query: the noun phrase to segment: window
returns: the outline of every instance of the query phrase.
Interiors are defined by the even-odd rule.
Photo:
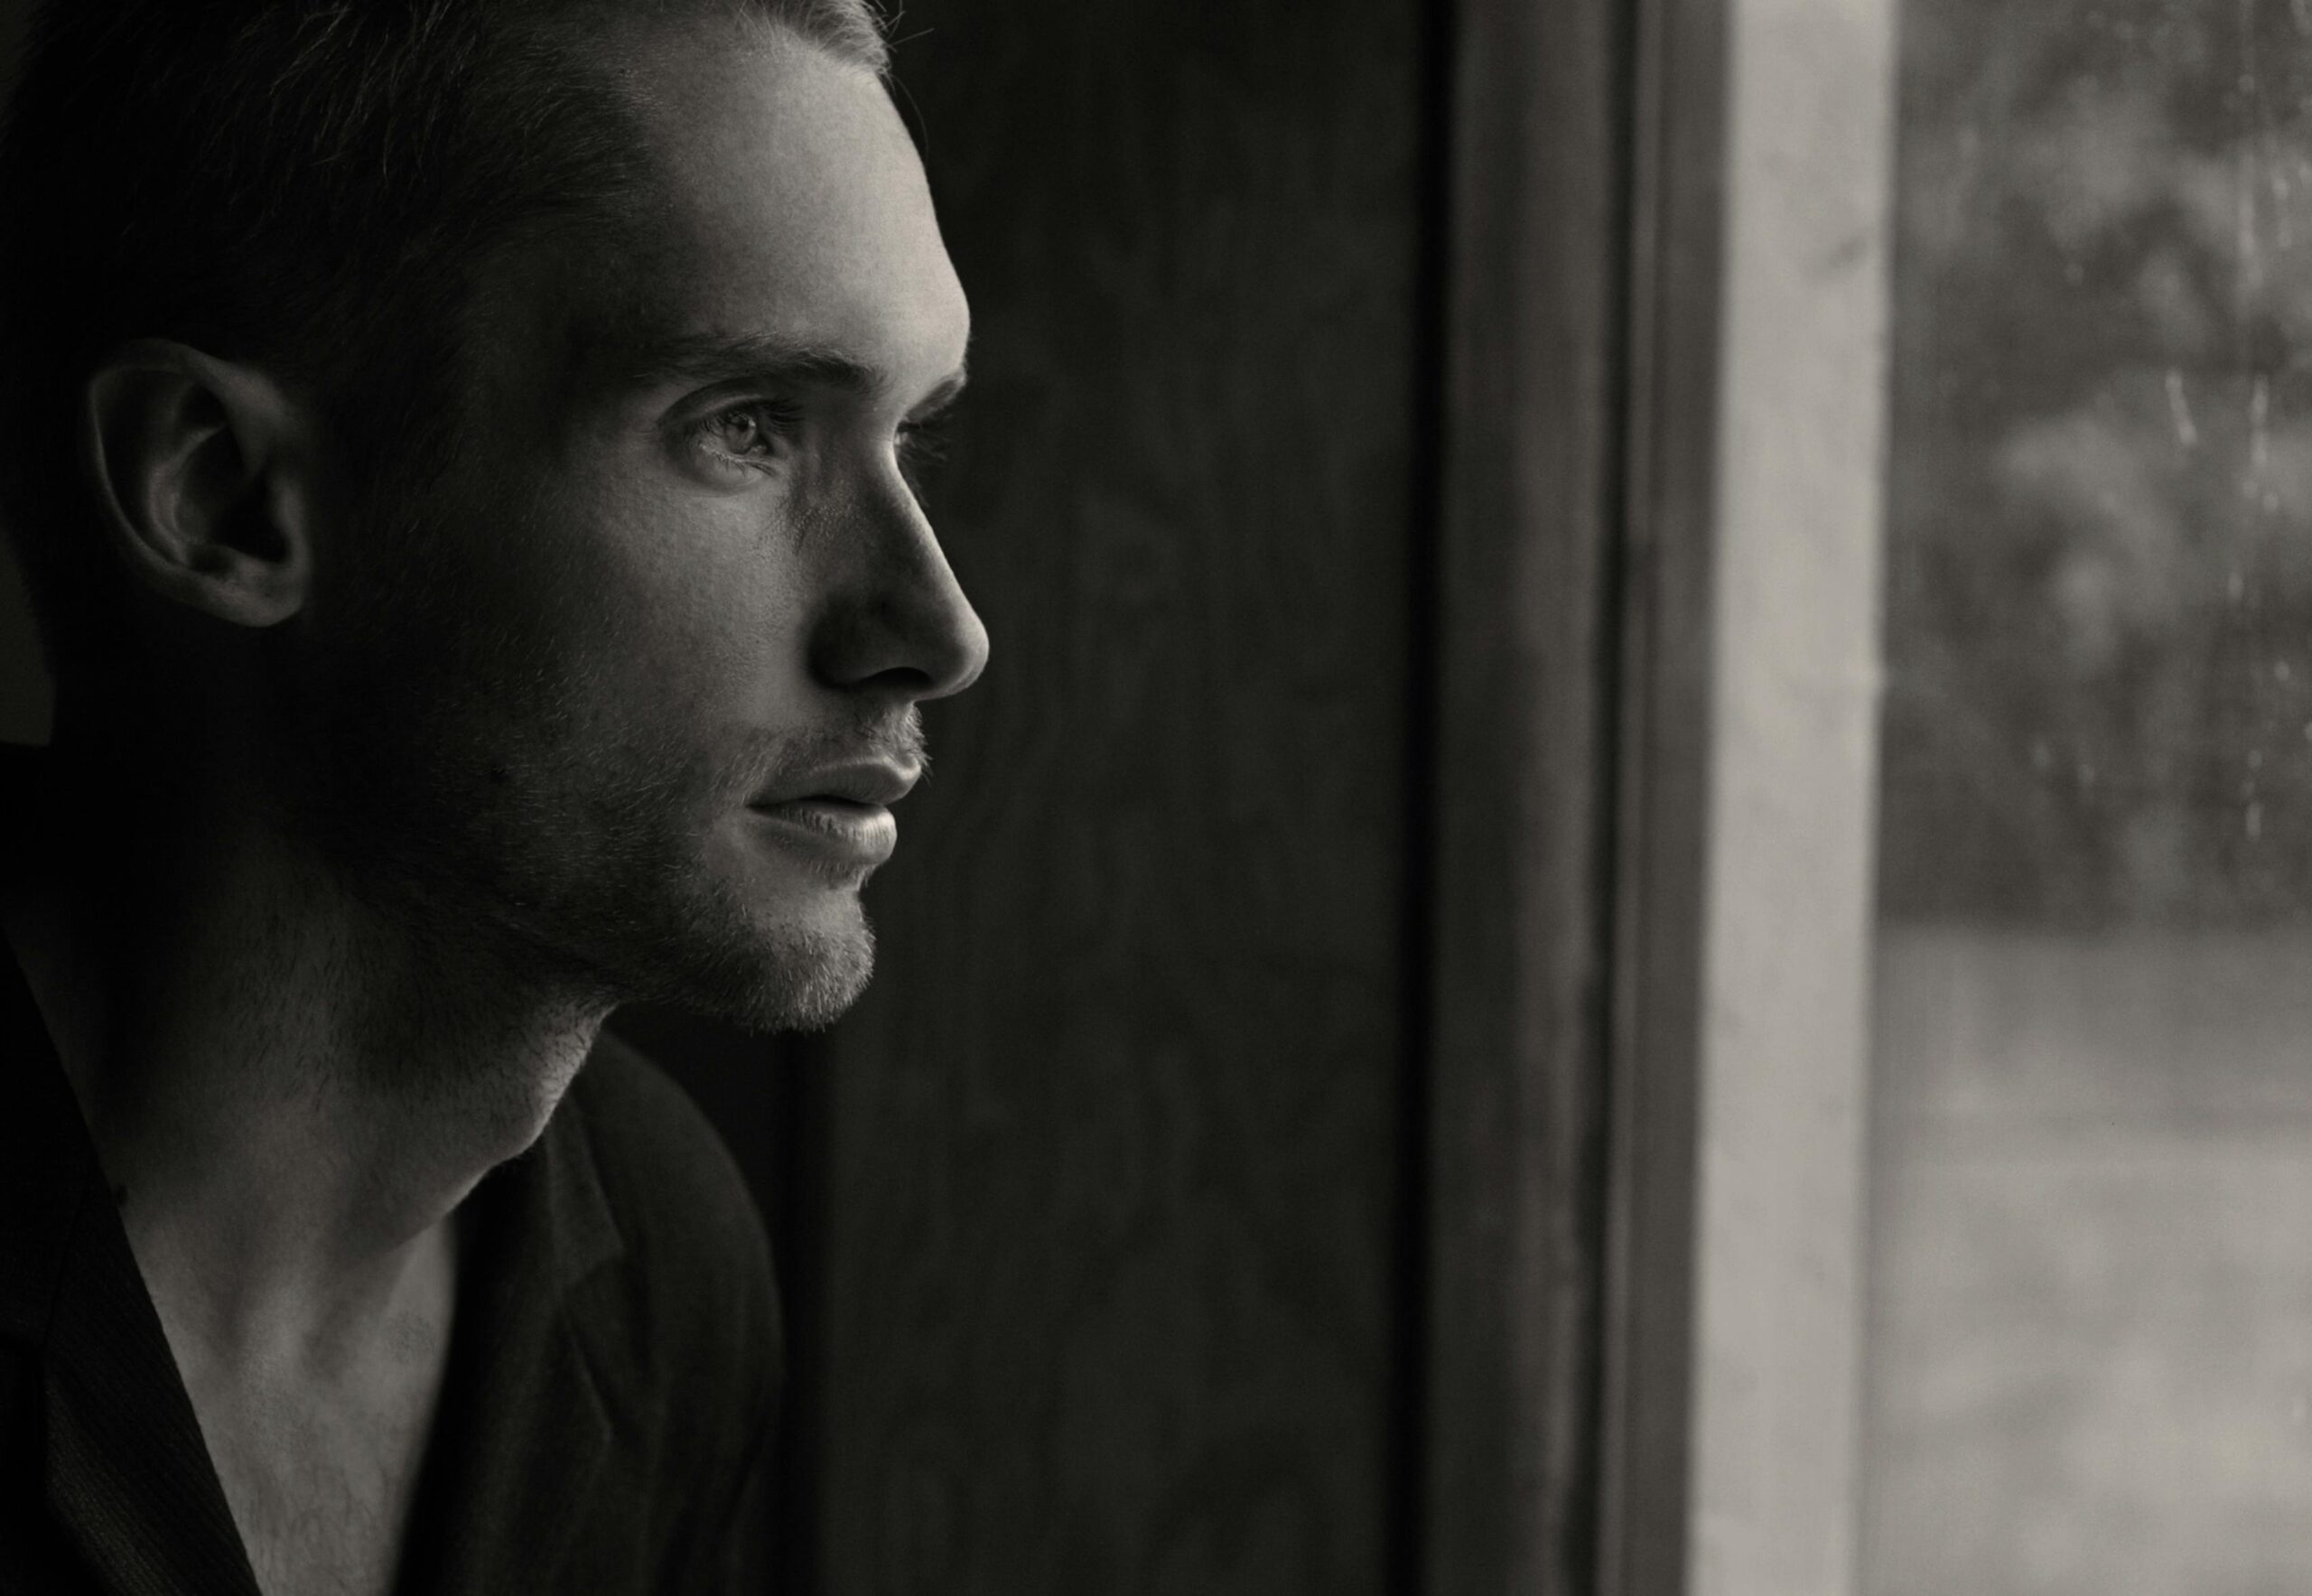
[[[2312,8],[2298,5],[1904,0],[1876,957],[1862,1588],[1875,1596],[1944,1591],[2245,1595],[2298,1587],[2312,1553]]]
[[[1632,1544],[1652,1464],[1680,1473],[1683,1566],[1668,1579],[1626,1554],[1618,1589],[1731,1596],[2264,1592],[2297,1588],[2312,1548],[2312,6],[2073,0],[1737,0],[1651,12],[1653,74],[1721,27],[1722,145],[1701,152],[1659,98],[1660,192],[1637,268],[1710,285],[1715,398],[1705,549],[1664,556],[1707,572],[1708,675],[1689,1145],[1691,1236],[1644,1199],[1680,1145],[1625,1136],[1621,1455],[1607,1517]],[[1683,1381],[1683,1457],[1628,1420],[1649,1381]],[[1640,1049],[1622,1111],[1643,1119],[1676,1050]],[[1705,444],[1692,426],[1637,462],[1639,489]],[[1648,1286],[1665,1248],[1685,1259],[1688,1302]],[[1715,165],[1708,204],[1678,198],[1682,163]],[[1630,1004],[1664,989],[1640,962],[1617,976]],[[1690,1342],[1646,1337],[1649,1314],[1683,1314]],[[1700,340],[1655,352],[1656,385]]]

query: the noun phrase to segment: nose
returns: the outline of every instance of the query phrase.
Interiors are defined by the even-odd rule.
[[[862,512],[845,541],[855,557],[814,631],[812,671],[825,686],[846,690],[881,692],[898,701],[917,702],[958,694],[978,677],[986,664],[990,642],[984,624],[963,591],[929,524],[905,485],[894,482],[895,491],[881,492]]]

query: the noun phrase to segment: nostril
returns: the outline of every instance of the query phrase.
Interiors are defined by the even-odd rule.
[[[986,630],[936,546],[926,536],[920,555],[906,568],[884,570],[872,588],[858,590],[828,608],[815,633],[811,656],[814,672],[825,685],[847,690],[872,686],[912,700],[939,698],[966,689],[983,671],[990,649]]]

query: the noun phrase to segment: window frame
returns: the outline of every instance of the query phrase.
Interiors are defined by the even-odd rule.
[[[1428,1041],[1423,1588],[1648,1596],[1835,1596],[1855,1584],[1870,899],[1893,111],[1894,0],[1574,0],[1549,6],[1464,0],[1453,59],[1434,745],[1452,780],[1431,817],[1431,1025]]]

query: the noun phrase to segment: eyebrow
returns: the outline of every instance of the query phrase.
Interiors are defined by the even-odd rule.
[[[634,375],[645,381],[684,380],[700,384],[750,378],[786,386],[811,386],[870,399],[887,397],[891,386],[888,374],[830,346],[769,335],[677,334],[657,342],[644,354]],[[967,371],[961,365],[937,383],[911,410],[910,415],[928,416],[949,406],[967,384]]]

